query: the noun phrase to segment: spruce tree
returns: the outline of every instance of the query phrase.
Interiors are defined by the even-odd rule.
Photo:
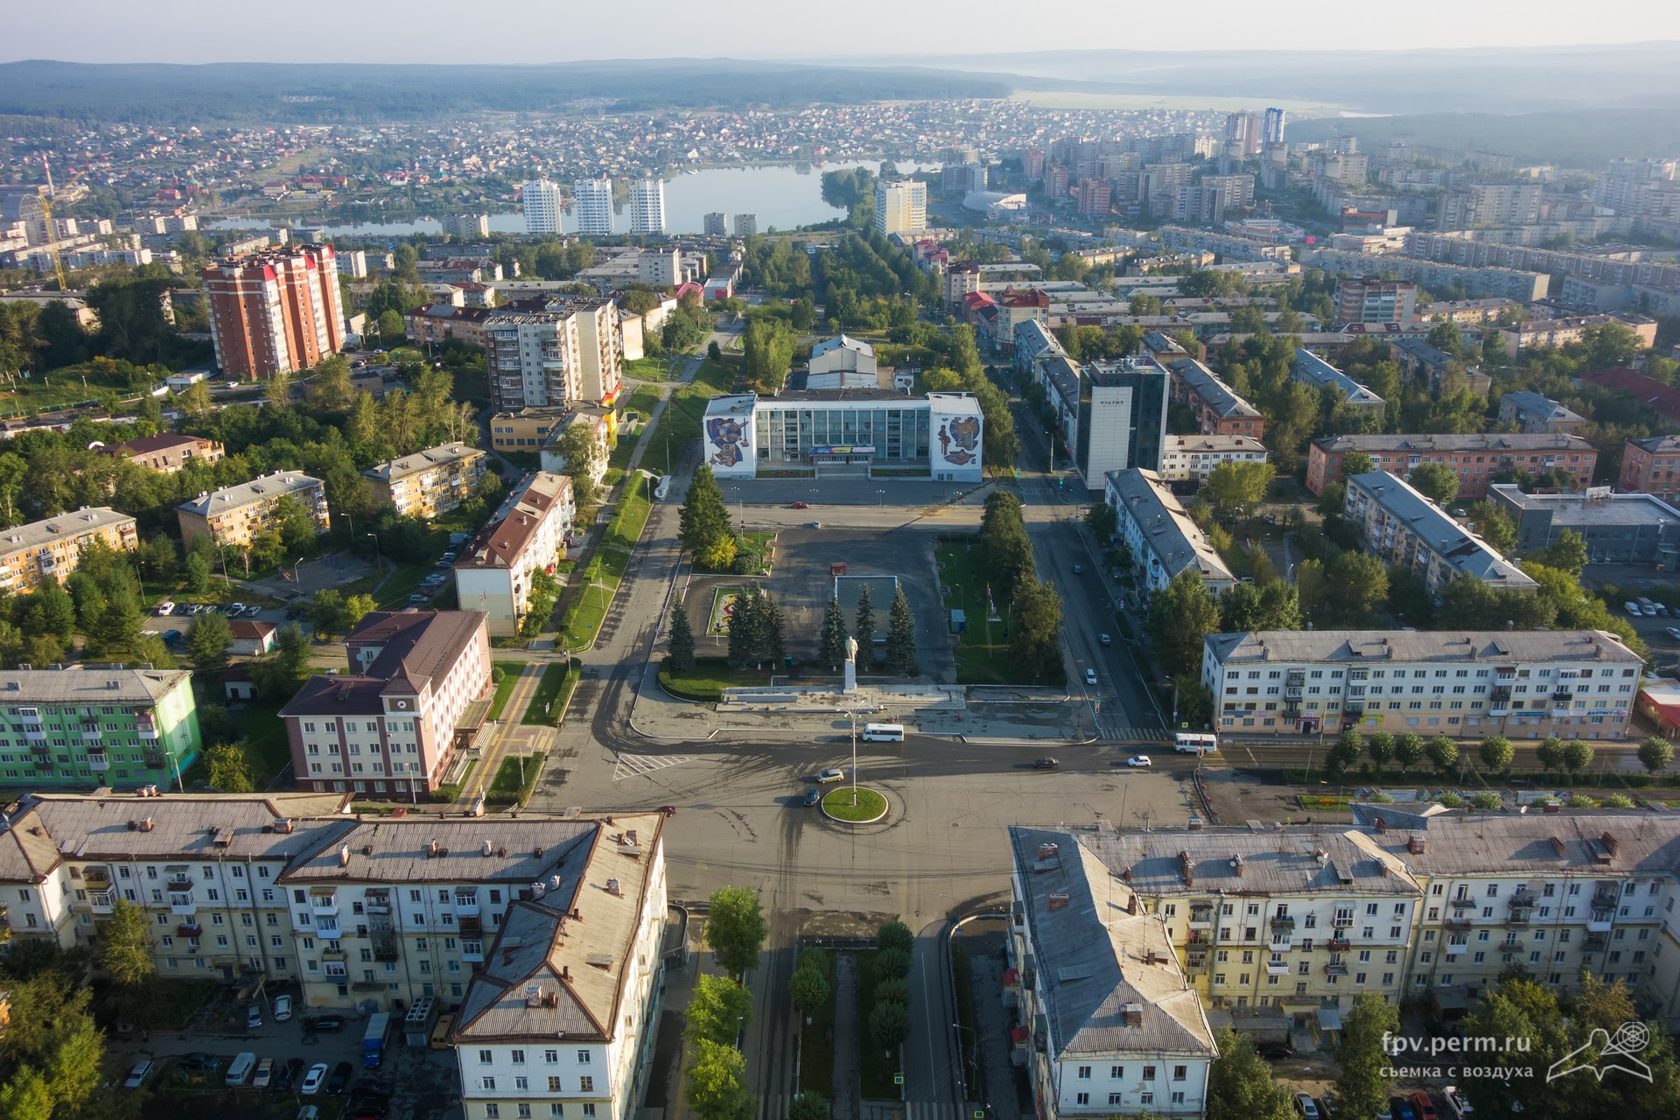
[[[671,620],[668,643],[667,668],[674,673],[691,672],[695,664],[695,641],[690,622],[680,601],[674,608]]]
[[[702,565],[712,565],[720,560],[725,567],[733,557],[734,530],[723,495],[709,466],[702,465],[695,475],[679,513],[679,538],[684,548],[688,549]]]
[[[865,583],[860,585],[854,632],[858,645],[857,666],[860,671],[869,667],[873,659],[873,617],[868,585]]]
[[[753,661],[754,622],[753,617],[755,605],[752,592],[743,592],[736,597],[728,623],[728,662],[731,668],[742,669]]]
[[[746,661],[761,669],[771,646],[770,631],[769,602],[763,590],[755,588],[747,597],[746,618],[746,638],[745,647]],[[738,599],[737,611],[741,611],[741,604]]]
[[[917,674],[914,618],[902,586],[897,590],[890,612],[887,642],[887,664],[890,671],[898,675],[913,676]]]
[[[765,653],[773,669],[784,663],[785,654],[785,620],[779,605],[768,592],[763,592],[763,629],[766,642]]]
[[[839,666],[845,657],[845,642],[847,636],[843,613],[836,597],[832,596],[826,609],[820,637],[819,658],[821,662],[830,665],[830,672],[839,672]]]

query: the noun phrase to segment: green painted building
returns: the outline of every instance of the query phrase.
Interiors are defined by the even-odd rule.
[[[65,669],[0,671],[0,786],[39,789],[155,785],[176,789],[179,775],[192,765],[203,747],[189,671],[74,666]]]

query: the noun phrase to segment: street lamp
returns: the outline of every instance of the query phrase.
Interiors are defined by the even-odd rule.
[[[975,1029],[959,1022],[953,1022],[952,1027],[958,1031],[968,1031],[971,1041],[968,1062],[961,1061],[960,1055],[958,1066],[959,1089],[963,1098],[967,1100],[967,1072],[970,1064],[977,1065],[977,1033]],[[958,1043],[959,1055],[962,1047],[961,1037],[959,1034]]]
[[[877,489],[878,501],[878,508],[884,508],[884,496],[886,492],[885,489]]]
[[[363,535],[374,541],[376,552],[376,573],[382,569],[382,559],[379,539],[375,533],[370,532]]]

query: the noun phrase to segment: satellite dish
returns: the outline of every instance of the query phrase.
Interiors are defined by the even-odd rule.
[[[105,442],[96,440],[91,442],[87,445],[87,450],[94,450],[105,446]]]

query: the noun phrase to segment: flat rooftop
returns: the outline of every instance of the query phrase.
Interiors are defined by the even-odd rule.
[[[1675,532],[1680,541],[1680,511],[1653,495],[1641,492],[1580,494],[1525,494],[1515,484],[1496,484],[1489,487],[1489,493],[1525,511],[1549,511],[1554,526],[1567,527],[1572,525],[1593,526],[1619,525],[1636,526],[1662,525]]]

